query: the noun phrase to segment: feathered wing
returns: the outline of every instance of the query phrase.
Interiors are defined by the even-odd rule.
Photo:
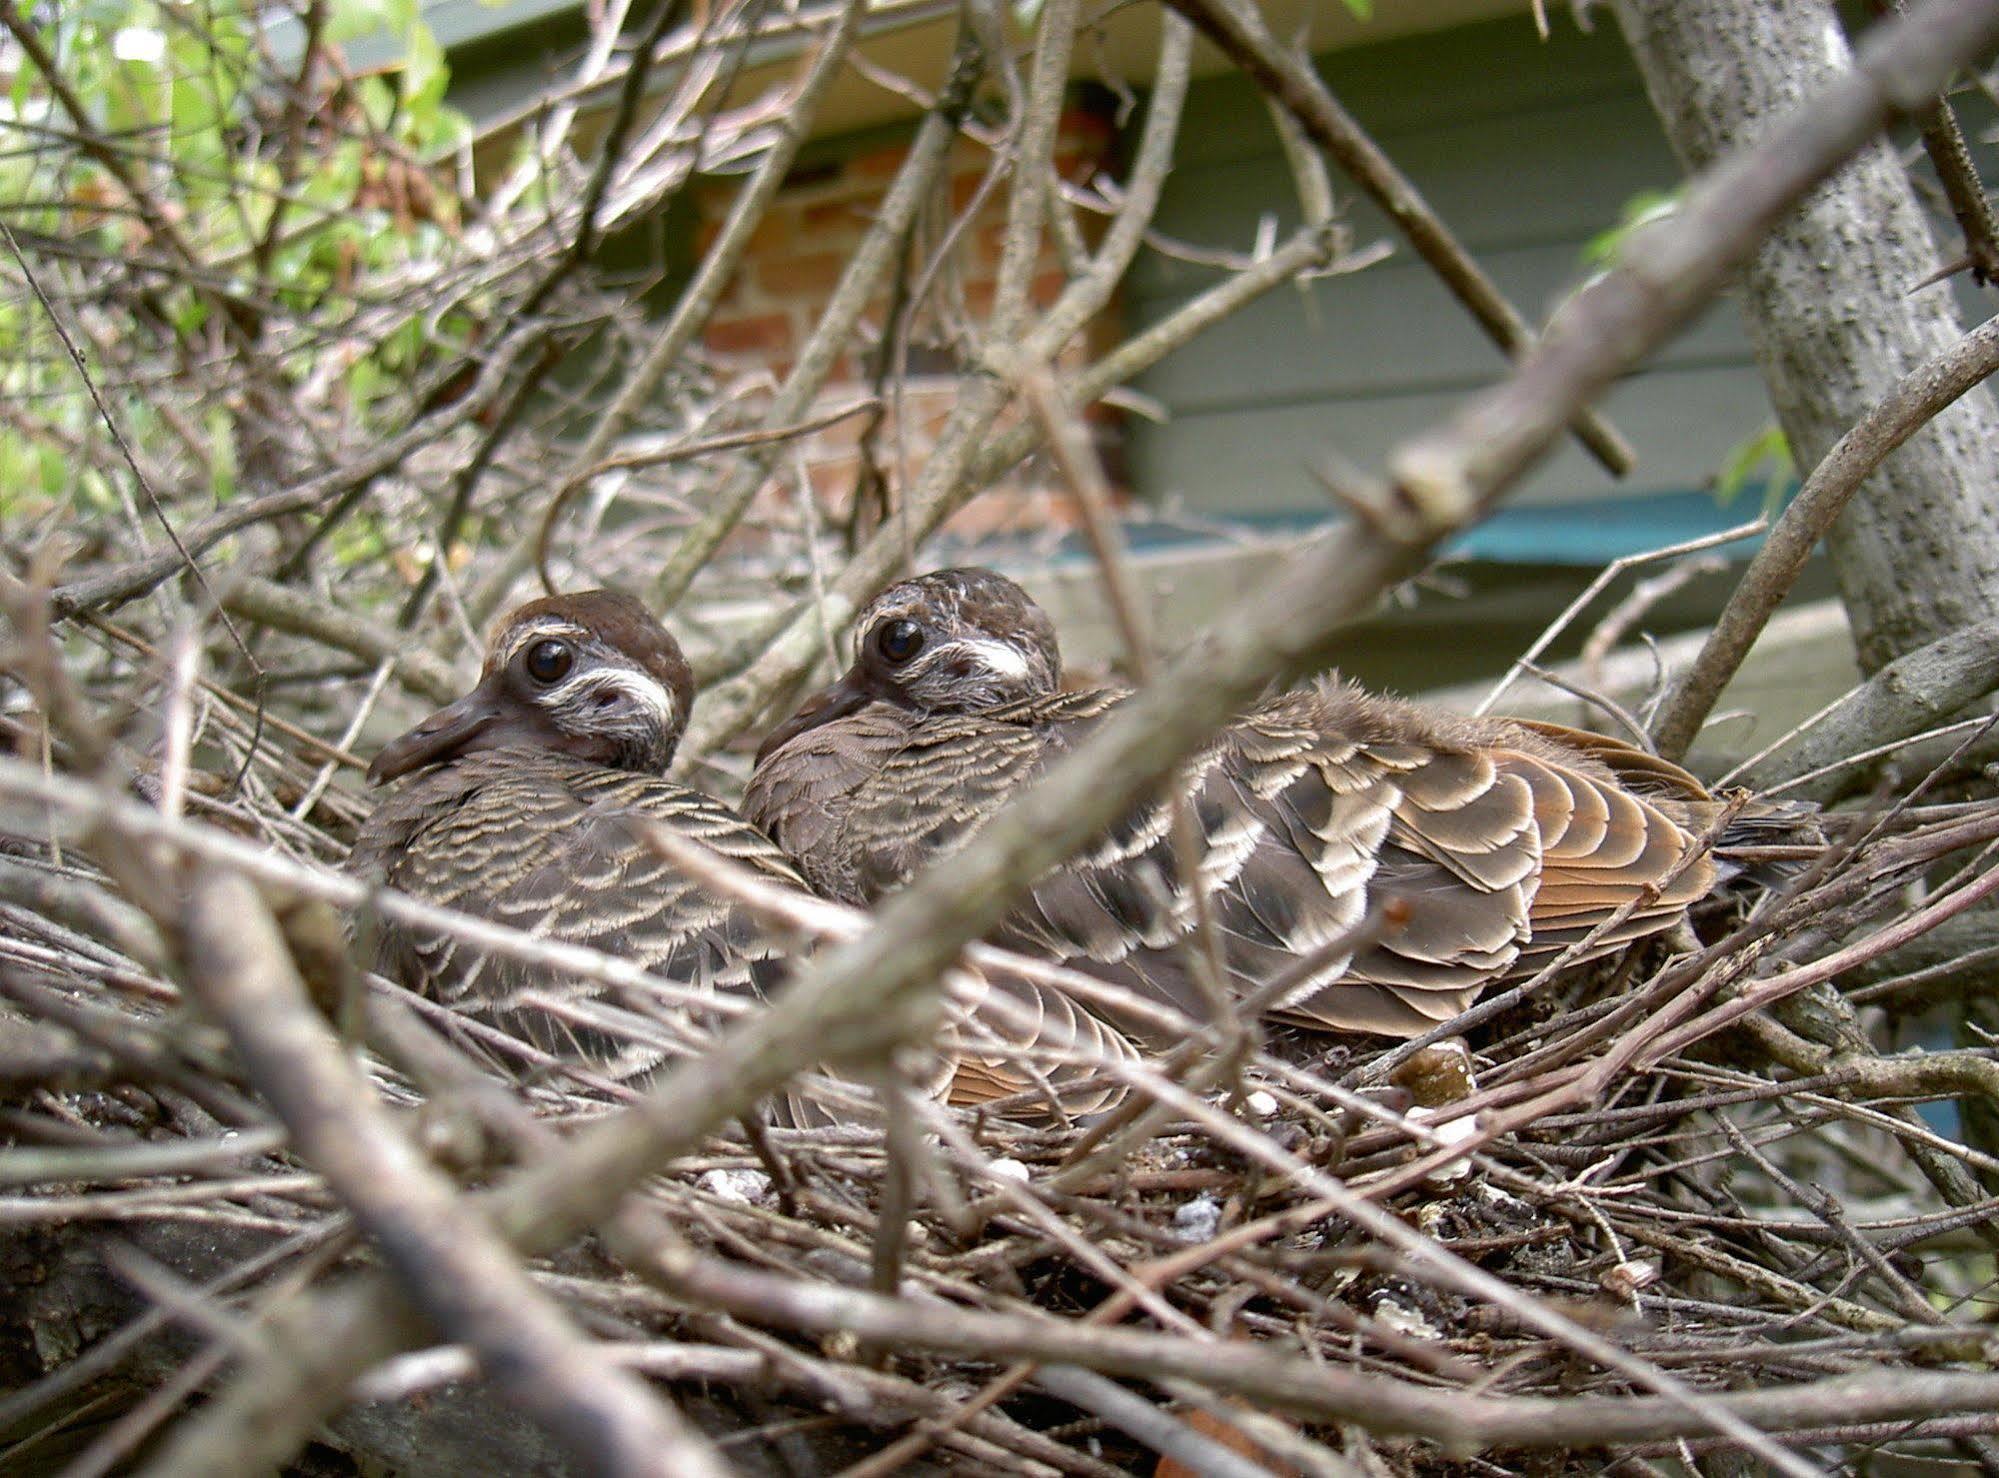
[[[1581,958],[1595,957],[1668,926],[1713,885],[1712,863],[1688,856],[1694,839],[1683,822],[1711,800],[1686,772],[1626,746],[1551,726],[1453,720],[1330,684],[1280,697],[1256,709],[1190,762],[1175,782],[1192,815],[1205,888],[1234,992],[1245,994],[1325,950],[1315,969],[1273,1005],[1279,1016],[1322,1029],[1413,1036],[1460,1013],[1494,982],[1530,973],[1598,930]],[[1083,738],[1122,694],[1066,694],[981,719],[898,715],[884,706],[806,735],[758,773],[751,808],[819,884],[857,903],[874,901],[939,852],[963,843],[1005,800]],[[1092,847],[1036,883],[994,936],[999,944],[1087,969],[1201,1019],[1209,1008],[1188,972],[1196,903],[1177,860],[1169,804],[1156,800],[1131,811]],[[1390,905],[1380,938],[1359,952],[1336,948],[1377,906]],[[1141,1011],[1106,1012],[1119,1029],[1150,1037],[1156,1024]]]
[[[1041,772],[1051,746],[1060,749],[1072,737],[1046,725],[939,718],[915,729],[893,710],[873,710],[805,734],[785,747],[778,762],[759,767],[745,796],[745,815],[775,838],[816,889],[842,902],[865,907],[900,885],[927,863],[963,844],[1006,798]],[[1007,972],[966,976],[943,1045],[958,1063],[948,1096],[954,1104],[975,1105],[1026,1094],[1030,1103],[1052,1097],[1069,1114],[1093,1113],[1122,1092],[1099,1075],[1096,1064],[1133,1058],[1135,1050],[1123,1034],[1067,992]],[[1073,958],[1075,949],[1029,946],[1027,952],[1051,959]],[[1027,944],[1010,925],[995,937],[1002,944]],[[1080,723],[1108,704],[1064,714]]]
[[[352,865],[411,895],[552,939],[606,950],[678,984],[685,993],[656,1001],[633,1000],[616,988],[482,949],[440,931],[398,926],[384,931],[378,968],[441,1001],[468,1009],[558,1055],[584,1058],[609,1077],[642,1076],[673,1052],[678,1024],[701,1015],[699,1002],[717,995],[764,996],[774,989],[784,969],[779,946],[741,907],[706,892],[646,842],[642,823],[662,824],[767,877],[797,886],[801,881],[776,847],[725,806],[663,779],[604,769],[545,754],[498,752],[474,756],[417,781],[381,807],[357,846]]]

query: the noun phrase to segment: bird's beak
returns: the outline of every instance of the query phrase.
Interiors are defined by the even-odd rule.
[[[769,756],[801,734],[859,710],[875,697],[855,671],[851,671],[810,699],[786,722],[767,735],[757,751],[756,762],[760,765]]]
[[[492,684],[484,680],[463,697],[434,714],[383,747],[369,768],[367,779],[372,784],[382,784],[430,764],[444,762],[462,752],[473,740],[497,723],[503,714]]]

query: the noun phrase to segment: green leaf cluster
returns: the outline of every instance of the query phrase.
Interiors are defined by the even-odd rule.
[[[175,491],[234,497],[241,469],[243,407],[223,395],[166,425],[156,388],[224,354],[262,353],[297,384],[335,378],[347,395],[342,410],[365,435],[385,403],[470,332],[466,305],[438,307],[411,290],[451,260],[461,214],[451,162],[472,137],[468,121],[445,102],[449,65],[415,0],[340,0],[287,13],[255,0],[69,0],[33,12],[54,77],[19,52],[0,107],[0,204],[14,247],[0,240],[0,403],[0,516],[65,506],[94,514],[122,506],[132,493],[109,432],[74,360],[79,356],[125,438],[179,480]],[[393,40],[399,64],[376,72],[354,68],[343,49],[381,33]],[[54,305],[56,322],[27,282],[29,272]]]

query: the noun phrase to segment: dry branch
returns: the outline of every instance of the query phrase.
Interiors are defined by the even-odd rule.
[[[284,1118],[301,1155],[323,1174],[383,1252],[406,1294],[443,1332],[478,1351],[483,1368],[511,1397],[557,1432],[592,1470],[608,1474],[719,1475],[728,1470],[657,1394],[603,1356],[534,1286],[516,1261],[451,1186],[399,1133],[314,1011],[278,930],[252,885],[239,877],[209,869],[196,874],[179,928],[189,986],[203,1006],[227,1027],[256,1084]]]
[[[1113,548],[1079,410],[1261,292],[1339,265],[1319,149],[1398,194],[1321,87],[1242,10],[1196,4],[1295,113],[1279,114],[1307,224],[1138,337],[1078,365],[1058,357],[1113,294],[1151,228],[1185,96],[1192,30],[1169,16],[1143,133],[1122,190],[1056,181],[1049,170],[1077,7],[1049,4],[1028,76],[1015,77],[992,6],[965,16],[1011,106],[997,129],[948,86],[785,383],[724,382],[690,349],[860,19],[853,4],[774,16],[725,3],[619,62],[613,0],[539,143],[467,226],[450,268],[385,284],[342,328],[366,342],[418,298],[499,305],[476,339],[406,387],[379,435],[336,413],[327,370],[295,389],[300,425],[266,439],[245,490],[213,515],[192,495],[171,505],[199,562],[229,538],[257,575],[215,582],[222,606],[257,624],[242,653],[216,642],[139,516],[111,528],[55,604],[66,615],[148,595],[109,648],[37,646],[32,685],[58,731],[115,718],[122,741],[158,716],[166,759],[147,805],[20,758],[0,762],[0,1133],[9,1231],[55,1223],[244,1228],[282,1248],[231,1276],[125,1261],[148,1313],[0,1409],[35,1420],[179,1323],[209,1342],[119,1420],[93,1462],[130,1451],[204,1381],[210,1398],[163,1436],[148,1471],[189,1474],[283,1464],[350,1400],[399,1399],[480,1374],[602,1468],[695,1471],[710,1458],[644,1377],[671,1384],[688,1417],[777,1443],[855,1440],[795,1465],[888,1473],[931,1450],[996,1468],[1103,1475],[1146,1459],[1109,1429],[1099,1452],[1050,1421],[1034,1381],[1152,1446],[1222,1471],[1231,1462],[1161,1401],[1236,1396],[1339,1427],[1354,1472],[1468,1450],[1719,1441],[1777,1471],[1807,1470],[1771,1433],[1971,1434],[1999,1398],[1985,1372],[1928,1368],[1985,1354],[1977,1324],[1940,1305],[1980,1291],[1957,1252],[1991,1231],[1977,1178],[1995,1163],[1925,1127],[1900,1097],[1992,1099],[1990,1052],[1890,1056],[1849,1017],[1821,1034],[1806,1019],[1828,977],[1866,968],[1993,889],[1991,809],[1898,811],[1712,944],[1612,988],[1553,974],[1469,1017],[1480,1085],[1427,1118],[1378,1085],[1405,1053],[1248,1041],[1161,1014],[1189,1045],[1160,1063],[1023,1054],[1024,1068],[1091,1067],[1130,1101],[1094,1129],[950,1113],[894,1085],[896,1046],[931,1035],[960,956],[1102,1002],[1119,989],[973,945],[1030,877],[1090,838],[1264,684],[1312,669],[1327,639],[1585,418],[1589,401],[1712,294],[1771,220],[1889,114],[1923,105],[1999,32],[1990,6],[1946,5],[1885,28],[1859,71],[1696,190],[1637,265],[1590,287],[1538,345],[1500,303],[1484,316],[1523,355],[1510,379],[1395,456],[1356,523],[1311,547],[974,843],[868,918],[787,895],[758,906],[821,951],[768,1012],[737,1003],[642,1095],[556,1066],[532,1044],[330,969],[381,1062],[349,1055],[306,1004],[293,960],[327,961],[276,931],[259,893],[405,919],[611,987],[575,1024],[655,1040],[690,992],[618,960],[368,891],[319,867],[358,810],[311,731],[352,734],[387,685],[447,697],[458,652],[526,568],[535,530],[568,511],[593,564],[651,579],[662,540],[681,539],[667,585],[736,575],[731,594],[812,565],[815,598],[708,646],[691,761],[745,729],[946,516],[1048,439],[1091,504],[1091,535]],[[1011,177],[1002,293],[950,424],[890,518],[839,568],[805,519],[806,549],[707,559],[723,534],[775,535],[756,506],[780,440],[815,425],[815,398],[875,286],[899,271],[907,307],[945,299],[962,212],[919,264],[947,151],[959,132],[996,150],[980,193]],[[596,234],[682,188],[708,160],[746,171],[720,238],[659,336],[588,262]],[[738,1115],[825,1062],[891,1085],[892,1133],[868,1123],[736,1132]],[[305,331],[258,279],[264,352],[215,359],[218,394],[263,395]],[[179,947],[190,995],[226,1026],[249,1087],[215,1032],[174,1015],[161,942],[86,859],[113,859]],[[805,47],[797,77],[731,112],[732,49],[785,34]],[[152,465],[198,471],[205,432],[169,381]],[[601,157],[565,152],[581,97],[625,88]],[[385,1257],[329,1288],[351,1213]],[[1069,273],[1047,307],[1027,303],[1044,235]],[[889,402],[910,321],[892,310],[876,354]],[[1887,901],[1950,864],[1961,870],[1929,907],[1895,913]],[[1346,1472],[1322,1430],[1280,1445],[1303,1467]],[[670,1297],[577,1248],[591,1230]],[[601,333],[603,359],[558,378],[553,358]],[[367,612],[399,603],[425,620],[392,640]],[[489,1185],[460,1194],[415,1145]],[[1142,616],[1128,589],[1115,608],[1142,658]],[[1837,1203],[1813,1190],[1825,1163],[1846,1165]],[[5,716],[31,756],[43,713]],[[664,79],[656,116],[637,110],[648,72]],[[73,434],[78,466],[120,467]],[[979,1050],[1005,1051],[1005,1000]],[[1094,254],[1076,215],[1106,218]],[[270,1156],[283,1137],[316,1174]],[[411,1354],[430,1327],[458,1345]]]
[[[1808,557],[1871,472],[1933,416],[1999,369],[1999,320],[1988,321],[1905,378],[1895,391],[1843,436],[1814,469],[1747,568],[1694,663],[1675,680],[1652,728],[1659,752],[1669,758],[1682,757],[1769,618],[1793,586]]]

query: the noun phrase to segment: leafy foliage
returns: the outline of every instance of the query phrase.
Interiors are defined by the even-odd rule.
[[[464,212],[446,161],[471,142],[469,122],[443,100],[449,69],[414,0],[342,0],[289,15],[235,0],[180,7],[149,0],[93,0],[47,13],[16,57],[7,102],[23,146],[0,153],[0,200],[18,202],[0,217],[11,236],[0,269],[19,288],[0,302],[0,396],[17,409],[0,428],[0,515],[117,507],[124,458],[107,440],[106,416],[172,486],[198,486],[217,501],[234,497],[247,464],[272,460],[271,406],[283,388],[339,387],[326,406],[361,432],[374,428],[384,395],[420,376],[438,347],[464,339],[472,319],[465,309],[436,314],[384,291],[391,282],[434,274],[452,257]],[[198,407],[163,406],[162,383],[230,354],[267,357],[273,379],[259,394],[206,396]],[[396,40],[402,63],[390,72],[357,72],[344,60],[342,44],[385,30]],[[77,373],[79,364],[106,403],[100,409]]]

